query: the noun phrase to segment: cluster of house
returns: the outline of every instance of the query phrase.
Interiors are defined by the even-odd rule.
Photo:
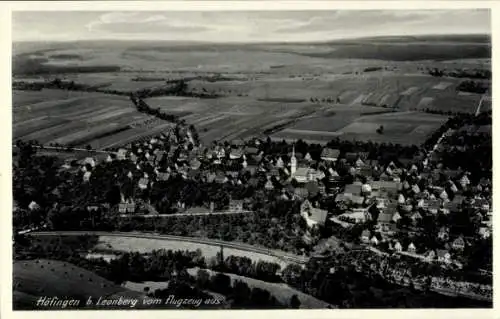
[[[238,141],[222,144],[213,144],[207,147],[195,146],[190,129],[172,131],[139,143],[135,143],[108,156],[104,161],[128,160],[136,165],[136,170],[126,175],[133,179],[138,173],[142,176],[136,180],[139,190],[146,190],[158,181],[166,181],[176,174],[186,179],[195,178],[211,183],[260,186],[269,191],[277,191],[282,200],[301,200],[301,214],[310,228],[325,225],[327,220],[345,227],[376,220],[376,233],[382,237],[370,236],[368,242],[375,246],[380,239],[389,240],[396,234],[399,220],[406,216],[416,227],[424,215],[451,214],[461,209],[462,205],[467,204],[478,209],[478,216],[483,220],[478,235],[485,237],[491,236],[491,217],[490,200],[481,195],[471,199],[462,195],[464,191],[472,189],[476,195],[491,189],[491,180],[482,180],[476,185],[471,185],[470,175],[466,172],[432,168],[426,163],[409,162],[403,166],[401,161],[382,164],[375,160],[368,159],[368,152],[354,152],[341,154],[340,150],[324,147],[318,160],[314,160],[309,153],[303,154],[296,153],[293,146],[290,153],[279,155],[265,154],[259,148],[260,142],[257,138],[249,142]],[[317,195],[331,196],[336,195],[335,200],[342,213],[328,219],[328,212],[317,205]],[[83,181],[88,182],[97,161],[93,158],[87,158],[82,161]],[[133,213],[137,206],[131,199],[124,199],[118,209],[123,213]],[[350,175],[354,181],[339,192],[345,178],[338,173],[339,167]],[[394,242],[392,247],[396,251],[413,253],[416,243],[404,248]],[[448,256],[445,251],[435,251],[436,259],[446,261]],[[265,183],[261,186],[260,181],[265,175]],[[179,208],[184,208],[184,203],[178,203]]]
[[[477,218],[482,221],[476,236],[484,238],[490,237],[492,232],[491,221],[492,214],[489,200],[483,194],[488,194],[491,187],[491,180],[481,179],[477,185],[471,185],[470,174],[459,170],[446,170],[422,165],[412,164],[407,167],[399,167],[393,161],[384,167],[378,165],[371,168],[375,171],[379,171],[377,180],[373,180],[373,175],[360,173],[366,162],[359,157],[351,163],[350,170],[354,168],[356,177],[354,182],[345,186],[344,190],[337,195],[335,199],[342,214],[329,218],[330,221],[343,227],[348,228],[356,224],[363,224],[367,222],[374,222],[376,226],[372,234],[366,229],[361,236],[361,242],[378,247],[380,241],[389,243],[388,247],[390,251],[405,254],[427,261],[435,260],[447,264],[452,264],[450,250],[461,252],[468,243],[461,235],[450,239],[448,227],[444,227],[439,231],[437,239],[446,243],[445,248],[434,251],[428,251],[421,255],[417,251],[425,251],[425,247],[414,247],[419,243],[411,243],[406,247],[402,247],[400,243],[392,240],[398,232],[398,223],[403,217],[416,230],[424,216],[435,217],[439,214],[453,214],[458,212],[464,207],[471,207],[476,211]],[[475,197],[463,196],[466,190],[471,190]]]

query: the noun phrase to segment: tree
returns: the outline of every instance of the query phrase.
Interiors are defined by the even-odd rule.
[[[196,281],[200,289],[205,289],[208,287],[210,280],[210,275],[207,271],[203,269],[199,269],[197,273],[197,277]]]
[[[290,302],[290,307],[293,309],[298,309],[300,307],[301,303],[297,295],[295,294],[291,297]]]
[[[233,296],[234,300],[233,307],[238,308],[244,308],[248,303],[249,298],[251,291],[247,284],[245,282],[238,280],[236,280],[234,284],[233,291]]]
[[[229,293],[231,290],[231,281],[230,277],[224,274],[218,273],[217,274],[211,277],[211,289],[215,291],[225,295]]]

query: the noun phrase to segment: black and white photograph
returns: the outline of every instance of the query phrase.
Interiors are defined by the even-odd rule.
[[[12,10],[11,15],[11,123],[4,123],[4,129],[11,127],[11,147],[12,248],[12,274],[12,311],[122,310],[234,310],[337,309],[447,308],[493,309],[492,10],[488,8],[350,9],[306,9],[212,10],[205,9],[128,9],[124,0],[121,10],[84,10]]]

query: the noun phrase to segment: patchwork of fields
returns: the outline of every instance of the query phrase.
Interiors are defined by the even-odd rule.
[[[417,52],[398,46],[391,46],[379,52],[380,57],[363,58],[362,47],[324,44],[306,45],[235,45],[231,46],[193,45],[166,46],[158,43],[147,45],[141,42],[134,45],[125,43],[97,44],[87,48],[59,46],[49,51],[39,51],[37,55],[44,58],[46,67],[67,65],[87,67],[98,66],[116,66],[118,71],[98,70],[77,73],[65,72],[29,75],[22,72],[14,75],[14,80],[38,82],[58,78],[104,90],[115,91],[123,93],[164,86],[168,80],[185,79],[189,93],[205,93],[219,97],[210,99],[164,96],[145,99],[151,107],[177,116],[196,127],[204,145],[215,141],[270,136],[275,139],[303,140],[324,143],[335,137],[352,140],[368,139],[374,141],[392,143],[421,143],[445,118],[441,116],[416,113],[430,111],[475,113],[482,96],[478,94],[458,92],[457,87],[464,79],[448,77],[433,77],[427,74],[426,68],[490,68],[489,60],[482,56],[465,56],[466,60],[457,60],[461,45],[444,47],[436,44],[444,58],[404,60],[403,55],[414,56]],[[82,147],[88,145],[99,150],[114,147],[169,129],[169,124],[158,120],[147,126],[130,124],[150,120],[149,116],[137,112],[126,96],[45,89],[41,91],[13,91],[13,139],[36,139],[45,144],[56,143]],[[393,111],[398,111],[398,119],[369,113]],[[426,47],[419,44],[413,48],[434,54],[434,46]],[[480,111],[491,110],[491,98],[484,100]],[[383,134],[375,133],[382,124],[384,128]],[[352,56],[344,56],[345,50],[352,51]],[[481,42],[477,46],[482,50],[485,44]],[[394,59],[389,59],[390,51],[395,55]],[[384,49],[387,44],[377,46]]]
[[[357,113],[354,110],[337,113],[333,115],[319,116],[297,122],[294,126],[287,128],[272,135],[272,139],[291,141],[301,139],[313,143],[326,144],[330,139],[338,138],[342,140],[359,141],[369,141],[381,143],[395,143],[403,145],[417,145],[421,143],[447,120],[446,116],[409,111],[405,112],[394,112],[364,115],[363,110],[367,107],[359,107]],[[383,132],[378,134],[377,130],[383,126]]]
[[[44,89],[40,91],[14,91],[13,98],[13,138],[27,140],[35,139],[44,144],[56,143],[78,147],[84,147],[88,145],[95,149],[103,149],[125,144],[135,139],[170,129],[172,124],[138,112],[126,96],[119,96],[100,93],[70,92]],[[132,128],[131,124],[142,123],[148,120],[148,125],[136,125]]]

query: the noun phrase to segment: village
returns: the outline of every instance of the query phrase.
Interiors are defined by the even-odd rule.
[[[457,140],[484,138],[483,125],[464,125],[468,120],[463,120],[443,129],[427,147],[411,158],[374,159],[371,150],[345,152],[345,144],[340,143],[338,148],[332,147],[309,146],[310,152],[296,152],[296,144],[301,151],[309,149],[301,140],[291,144],[255,139],[246,141],[216,142],[204,147],[198,142],[196,128],[180,123],[171,130],[147,140],[135,142],[99,158],[92,155],[80,161],[68,159],[59,169],[60,173],[80,176],[82,185],[95,183],[101,168],[120,163],[123,167],[113,176],[120,184],[120,199],[117,206],[104,203],[88,204],[87,211],[117,211],[121,219],[129,220],[140,217],[163,218],[226,215],[250,215],[256,210],[253,198],[241,191],[238,196],[229,195],[210,197],[183,194],[165,206],[153,196],[155,185],[175,180],[194,181],[192,192],[196,194],[196,183],[212,185],[216,189],[244,189],[249,186],[263,191],[268,201],[298,203],[304,229],[295,234],[301,239],[303,247],[298,253],[310,255],[316,244],[332,238],[347,245],[353,244],[380,256],[397,256],[414,262],[436,265],[445,272],[466,270],[491,275],[491,261],[470,261],[477,246],[484,246],[492,238],[491,181],[488,175],[475,171],[443,165],[443,158],[438,155],[454,150],[469,151],[470,144],[460,145]],[[407,277],[395,270],[386,275],[389,280],[408,284]],[[449,288],[449,280],[437,275],[432,277],[432,285],[440,289],[443,280]],[[491,295],[491,286],[482,286],[478,294]],[[463,284],[466,296],[473,289],[480,289],[470,284]],[[41,208],[33,200],[28,207],[33,210]],[[359,142],[355,148],[364,149]],[[477,263],[483,267],[475,269]]]

